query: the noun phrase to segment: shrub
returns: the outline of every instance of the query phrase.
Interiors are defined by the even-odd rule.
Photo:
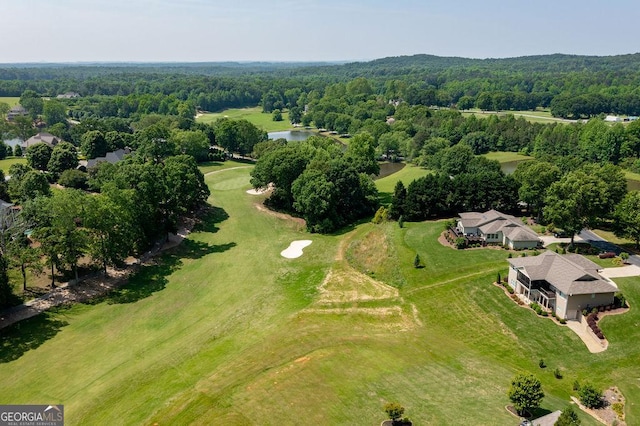
[[[563,376],[561,370],[559,368],[555,368],[553,373],[555,378],[558,379],[562,379]]]
[[[566,324],[566,320],[564,318],[560,318],[559,320],[560,324],[564,324],[562,325]]]
[[[398,219],[398,224],[399,228],[403,228],[404,222],[402,214]],[[457,241],[456,239],[456,243],[457,245]],[[463,239],[464,241],[464,238]]]
[[[578,395],[581,403],[588,408],[599,408],[602,404],[602,392],[597,389],[590,383],[585,383],[579,388]]]
[[[414,259],[414,268],[420,268],[421,266],[421,261],[419,256],[420,255],[416,253],[416,255]]]
[[[547,311],[542,310],[541,313],[541,314],[543,317],[547,317],[549,315]]]
[[[542,315],[542,309],[540,305],[534,302],[533,301],[530,305],[530,308],[535,311],[538,315]]]
[[[522,252],[521,255],[521,257],[526,257],[527,255],[527,253],[526,252]]]
[[[629,253],[625,252],[623,252],[620,254],[620,258],[625,262],[629,259]]]
[[[626,300],[623,294],[621,293],[616,293],[614,297],[614,306],[617,308],[621,308],[626,306]]]
[[[383,206],[381,206],[377,211],[372,221],[373,223],[378,224],[385,222],[388,220],[388,210]]]
[[[65,187],[79,189],[86,189],[88,179],[87,174],[79,170],[73,169],[69,169],[62,172],[58,180],[59,184]]]
[[[620,419],[624,418],[624,404],[620,402],[615,402],[617,403],[613,403],[611,407],[616,414],[617,414]]]
[[[508,253],[508,258],[512,258],[513,257],[512,253]]]
[[[396,421],[401,418],[404,413],[405,410],[403,406],[402,407],[399,403],[393,402],[392,402],[385,404],[384,409],[384,410],[392,421]]]
[[[568,406],[568,407],[564,409],[558,419],[554,424],[554,426],[580,426],[581,422],[577,415],[572,406]]]
[[[461,237],[457,237],[455,241],[455,245],[457,249],[464,249],[466,246],[466,242],[465,238]]]
[[[546,368],[545,360],[541,359],[539,361],[539,367],[544,369],[545,368]]]
[[[502,280],[501,279],[501,275],[498,271],[497,276],[496,282],[499,284],[501,284]]]

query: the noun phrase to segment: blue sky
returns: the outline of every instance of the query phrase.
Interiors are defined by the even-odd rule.
[[[640,26],[635,22],[640,14],[640,2],[624,0],[611,4],[590,0],[537,0],[502,1],[492,0],[459,1],[375,0],[273,0],[269,1],[249,0],[4,0],[0,10],[0,62],[156,61],[300,61],[361,60],[422,53],[480,58],[507,57],[552,53],[609,55],[640,52]]]

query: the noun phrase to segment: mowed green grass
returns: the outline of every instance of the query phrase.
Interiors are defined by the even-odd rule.
[[[378,191],[393,194],[394,188],[398,181],[402,181],[406,188],[412,181],[431,173],[430,170],[417,166],[414,164],[409,163],[399,171],[390,175],[375,181]]]
[[[552,116],[549,110],[523,111],[502,111],[498,112],[492,111],[482,111],[477,109],[468,110],[462,111],[462,115],[466,117],[473,115],[478,118],[486,118],[492,115],[504,116],[509,114],[513,115],[517,118],[521,117],[530,122],[535,123],[547,123],[545,124],[556,122],[569,123],[574,121],[557,118]]]
[[[495,160],[501,163],[512,162],[516,162],[529,160],[533,160],[533,157],[520,154],[513,152],[490,152],[483,155],[483,156],[491,160]]]
[[[14,164],[26,164],[26,158],[20,157],[10,157],[0,160],[0,170],[2,170],[5,174],[5,176],[8,172],[10,167]]]
[[[531,372],[540,378],[547,395],[542,407],[551,411],[567,406],[574,379],[589,380],[600,386],[618,385],[630,402],[640,401],[638,327],[640,316],[635,308],[625,315],[605,319],[601,326],[611,342],[608,352],[592,355],[573,333],[514,304],[501,289],[491,285],[498,271],[507,273],[506,253],[500,250],[455,251],[436,242],[443,222],[408,223],[401,230],[395,222],[382,225],[364,224],[345,234],[325,236],[303,233],[295,223],[256,209],[263,196],[248,196],[249,167],[209,174],[205,179],[212,190],[211,203],[216,206],[208,221],[175,252],[166,254],[160,266],[144,268],[128,286],[100,303],[78,306],[41,316],[4,332],[0,354],[0,403],[65,403],[67,424],[379,424],[385,417],[382,407],[386,401],[399,401],[416,424],[443,424],[512,425],[518,421],[504,410],[509,380],[518,372]],[[384,261],[367,274],[397,286],[400,298],[383,301],[358,300],[348,304],[349,309],[316,312],[319,288],[327,273],[341,263],[336,258],[344,238],[347,255],[367,257],[367,251],[355,255],[351,249],[374,233],[386,237]],[[278,254],[293,240],[310,238],[313,242],[299,259],[284,259]],[[618,282],[633,307],[640,303],[640,278]],[[640,415],[638,404],[628,403],[627,416],[632,419]],[[412,268],[416,253],[420,255],[425,268]],[[565,373],[562,380],[555,379],[552,372],[557,366]],[[584,426],[598,424],[581,413]],[[544,371],[537,366],[541,357],[549,365]],[[370,248],[372,254],[384,248],[378,244]],[[382,308],[390,308],[391,315],[379,314]]]
[[[228,109],[218,113],[207,113],[197,118],[196,121],[206,123],[212,123],[221,118],[240,119],[245,119],[263,130],[268,132],[288,130],[294,128],[289,121],[288,112],[282,112],[283,120],[278,122],[272,120],[272,114],[262,112],[262,108],[258,106],[258,107],[235,109]]]
[[[19,103],[19,97],[0,97],[0,103],[7,103],[11,108]]]

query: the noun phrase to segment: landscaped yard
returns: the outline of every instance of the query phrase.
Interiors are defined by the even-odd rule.
[[[282,112],[283,120],[277,122],[272,120],[272,114],[262,112],[262,107],[258,107],[235,109],[228,109],[218,113],[207,113],[197,118],[196,121],[206,123],[212,123],[221,118],[240,119],[245,119],[265,131],[269,132],[287,130],[293,128],[288,118],[288,112]]]
[[[204,166],[208,172],[228,169],[205,177],[212,191],[213,214],[176,252],[165,254],[162,265],[145,267],[126,288],[100,302],[59,310],[3,331],[0,358],[1,403],[65,403],[67,424],[263,424],[272,422],[282,424],[379,424],[385,417],[382,407],[387,401],[399,401],[416,424],[514,425],[519,421],[506,412],[508,383],[516,373],[531,372],[541,379],[546,396],[541,407],[551,411],[567,407],[574,379],[590,381],[603,388],[616,384],[628,399],[627,417],[640,417],[640,389],[637,385],[640,352],[637,308],[619,317],[604,318],[601,325],[611,345],[603,354],[592,355],[574,333],[515,304],[492,282],[507,271],[506,252],[498,249],[454,250],[436,242],[444,222],[371,225],[367,222],[348,232],[330,236],[304,233],[298,224],[255,208],[264,197],[247,195],[250,168],[229,169],[227,164]],[[618,281],[632,307],[640,304],[640,277]],[[313,240],[299,259],[285,259],[279,255],[293,240]],[[389,176],[376,184],[392,191],[395,183]],[[581,413],[582,425],[597,425],[596,421]],[[557,366],[565,377],[559,381],[552,374]],[[418,253],[425,268],[412,267]],[[540,370],[537,362],[543,357],[548,367]]]

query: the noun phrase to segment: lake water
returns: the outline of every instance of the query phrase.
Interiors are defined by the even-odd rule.
[[[13,139],[7,139],[3,140],[4,143],[12,147],[13,148],[17,145],[21,143],[23,141],[20,139],[17,138]]]
[[[283,138],[289,141],[303,141],[307,139],[311,136],[318,135],[315,132],[307,130],[288,130],[290,131],[268,132],[268,138],[273,140]]]

